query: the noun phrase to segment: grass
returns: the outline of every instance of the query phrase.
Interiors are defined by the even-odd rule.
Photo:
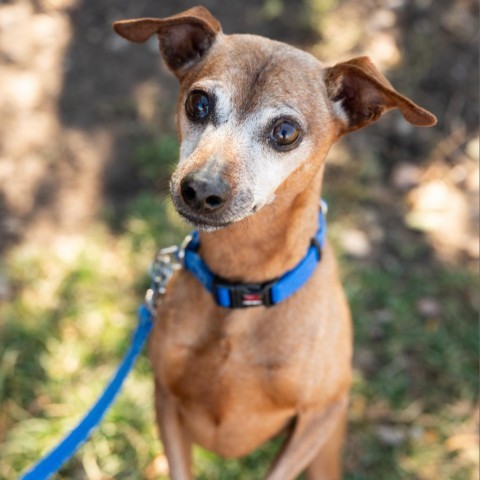
[[[387,235],[380,257],[365,262],[341,256],[342,271],[355,320],[356,363],[350,415],[350,432],[345,455],[346,480],[446,479],[467,480],[474,478],[476,446],[471,434],[474,428],[473,414],[478,394],[477,276],[472,272],[436,260],[422,237],[407,243],[402,236]],[[124,353],[135,323],[135,313],[147,282],[145,270],[156,247],[180,241],[185,232],[168,201],[155,193],[159,185],[149,184],[114,223],[120,227],[113,232],[109,227],[112,219],[105,215],[86,237],[73,237],[53,245],[49,255],[29,244],[11,251],[5,264],[12,293],[11,302],[0,304],[0,479],[12,480],[55,443],[62,434],[72,427],[97,397]],[[165,460],[157,437],[153,415],[151,374],[147,359],[143,355],[116,403],[92,438],[58,474],[59,479],[165,479]],[[261,478],[280,443],[275,441],[240,461],[226,461],[200,449],[195,450],[196,479],[204,480]],[[169,163],[175,158],[177,146],[171,138],[144,143],[137,152],[138,169],[148,179],[167,174]],[[341,200],[328,192],[333,220],[330,235],[337,248],[344,228],[361,224],[360,210],[343,215]],[[360,204],[370,201],[368,191],[356,185],[350,192]],[[433,299],[440,308],[427,316],[418,306],[425,299]]]
[[[453,272],[437,266],[428,270],[422,269],[421,265],[413,271],[379,271],[370,267],[349,271],[346,279],[353,311],[356,312],[356,334],[355,343],[361,351],[369,353],[369,365],[366,372],[356,371],[356,380],[352,394],[352,404],[359,407],[351,423],[352,443],[363,438],[360,462],[354,466],[355,478],[363,472],[363,478],[383,478],[387,479],[420,478],[471,479],[474,471],[458,457],[459,452],[448,448],[449,439],[472,422],[471,414],[478,394],[476,354],[478,347],[475,313],[465,296],[475,293],[470,277],[462,272]],[[437,318],[422,318],[415,307],[425,295],[448,299],[443,310]],[[369,285],[368,297],[365,294],[364,285]],[[472,443],[468,448],[476,448]]]

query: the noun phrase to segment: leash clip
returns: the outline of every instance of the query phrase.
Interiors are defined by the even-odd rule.
[[[192,235],[187,235],[180,245],[174,245],[160,249],[156,253],[153,261],[149,269],[149,273],[152,281],[150,287],[147,291],[145,297],[145,303],[150,312],[154,315],[157,302],[166,292],[166,288],[174,272],[181,269],[184,265],[185,250],[192,239]]]
[[[172,276],[174,271],[181,269],[182,265],[179,259],[181,248],[175,245],[169,247],[163,248],[157,251],[153,261],[149,268],[149,272],[151,279],[151,284],[145,295],[145,302],[147,307],[151,313],[155,312],[156,305],[160,297],[166,293],[166,288]]]

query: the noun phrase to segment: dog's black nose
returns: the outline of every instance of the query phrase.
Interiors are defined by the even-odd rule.
[[[191,208],[197,212],[202,213],[210,213],[220,209],[227,201],[231,190],[230,185],[219,175],[213,177],[209,177],[200,171],[198,172],[193,172],[184,177],[180,183],[181,195],[185,203]]]

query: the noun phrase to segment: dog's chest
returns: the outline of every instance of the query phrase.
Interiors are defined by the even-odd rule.
[[[210,332],[204,336],[200,335],[193,344],[188,345],[179,339],[164,344],[157,358],[156,371],[161,370],[160,376],[163,380],[164,386],[174,397],[184,422],[194,442],[222,455],[231,456],[244,455],[278,432],[294,414],[304,388],[298,367],[293,358],[282,355],[279,350],[269,348],[266,341],[253,340],[250,331],[243,334],[228,334],[224,332]]]
[[[280,324],[268,320],[270,324],[262,324],[262,318],[255,314],[249,315],[243,312],[217,322],[209,322],[198,313],[191,322],[187,313],[183,318],[175,313],[176,320],[163,327],[155,346],[155,354],[154,367],[168,390],[172,392],[180,401],[191,403],[208,410],[211,415],[220,421],[225,412],[240,408],[242,403],[258,409],[289,408],[297,404],[302,391],[301,370],[303,362],[299,361],[299,356],[302,352],[293,338],[282,334]]]

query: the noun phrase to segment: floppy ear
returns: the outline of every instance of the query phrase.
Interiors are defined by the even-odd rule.
[[[343,63],[338,64],[325,70],[324,77],[328,96],[333,103],[333,109],[342,125],[341,133],[346,133],[363,127],[375,121],[384,113],[393,108],[398,108],[406,120],[416,126],[432,126],[436,124],[437,120],[435,116],[396,91],[390,83],[377,69],[368,57],[358,57]]]
[[[140,43],[145,42],[154,34],[158,34],[160,45],[160,50],[164,59],[168,66],[178,78],[182,78],[188,70],[202,59],[215,40],[217,35],[221,30],[221,26],[217,19],[204,7],[198,6],[179,14],[162,19],[154,18],[146,18],[118,21],[112,25],[116,33],[130,41]]]

